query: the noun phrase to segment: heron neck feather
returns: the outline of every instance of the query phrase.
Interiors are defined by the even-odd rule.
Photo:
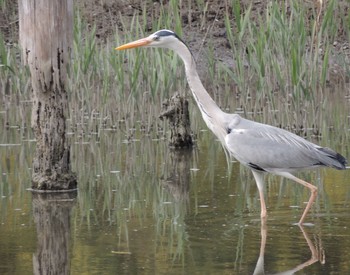
[[[213,123],[217,123],[223,120],[219,119],[224,115],[224,112],[220,109],[204,87],[200,79],[196,69],[196,64],[194,59],[189,49],[185,44],[181,43],[181,46],[177,45],[177,47],[172,49],[181,57],[184,63],[186,75],[188,83],[197,104],[208,127],[213,131]]]

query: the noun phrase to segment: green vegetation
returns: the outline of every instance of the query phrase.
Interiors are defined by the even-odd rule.
[[[268,115],[261,119],[273,124],[281,123],[280,118],[284,116],[284,110],[288,115],[287,122],[282,124],[283,127],[290,127],[294,124],[299,124],[306,128],[312,128],[312,125],[318,125],[324,118],[319,115],[318,111],[323,108],[322,103],[326,101],[329,95],[327,80],[330,76],[329,58],[336,55],[332,50],[337,27],[345,20],[336,21],[335,1],[329,1],[320,20],[317,20],[317,10],[307,10],[301,2],[295,1],[287,8],[283,3],[271,2],[263,15],[259,16],[255,24],[250,20],[251,14],[251,6],[242,14],[240,4],[233,4],[232,15],[227,13],[225,17],[225,23],[228,39],[233,52],[233,58],[235,62],[234,68],[229,68],[224,65],[220,69],[229,74],[237,86],[237,90],[241,93],[240,104],[253,113],[258,113],[262,107],[267,107],[269,112],[279,112],[278,120]],[[344,63],[339,64],[343,67],[343,72],[347,72],[349,65],[349,61],[344,55]],[[247,93],[254,103],[247,102]],[[232,24],[231,16],[235,18],[235,28]],[[344,26],[348,33],[350,28]],[[315,119],[322,119],[316,123],[315,123]],[[225,74],[222,78],[226,80]],[[293,118],[290,114],[294,114]]]
[[[349,15],[342,14],[335,1],[328,1],[320,18],[316,6],[311,11],[298,1],[294,1],[287,7],[284,3],[274,2],[269,3],[266,10],[253,16],[252,7],[243,6],[237,1],[232,1],[231,5],[227,5],[223,20],[225,27],[227,40],[232,52],[233,65],[215,60],[214,48],[209,46],[199,58],[207,58],[209,81],[204,81],[209,91],[214,91],[219,102],[225,102],[224,108],[232,111],[243,111],[246,116],[284,127],[305,134],[296,124],[305,129],[319,127],[322,120],[328,118],[321,116],[324,102],[328,101],[329,93],[327,83],[330,76],[330,57],[344,61],[339,64],[344,75],[343,85],[349,73],[349,61],[346,56],[338,56],[332,49],[338,28],[349,34]],[[73,61],[71,67],[69,86],[71,101],[71,121],[70,126],[72,131],[88,133],[111,127],[117,129],[122,125],[127,137],[131,138],[135,133],[131,129],[141,130],[155,138],[163,137],[165,124],[156,119],[163,100],[178,90],[186,94],[187,88],[183,67],[178,57],[169,51],[140,49],[124,52],[114,52],[116,46],[149,34],[148,15],[144,7],[142,14],[135,14],[130,22],[121,15],[122,30],[127,30],[123,35],[117,32],[112,41],[108,40],[105,44],[99,44],[95,37],[96,27],[87,25],[77,11],[74,29]],[[1,85],[4,102],[13,100],[16,94],[20,95],[20,100],[29,100],[28,72],[18,62],[19,49],[15,47],[9,49],[5,44],[4,39],[0,35],[1,73]],[[170,8],[164,8],[161,4],[159,17],[152,16],[152,30],[163,28],[175,29],[178,34],[183,35],[180,7],[177,1],[169,1]],[[188,5],[197,5],[201,11],[200,26],[207,26],[207,5],[202,0]],[[205,38],[210,46],[212,33],[208,31]],[[190,9],[186,17],[192,17]],[[317,133],[323,129],[316,129]]]

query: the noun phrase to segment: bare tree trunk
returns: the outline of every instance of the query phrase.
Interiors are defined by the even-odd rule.
[[[33,96],[32,125],[37,142],[36,152],[33,161],[33,169],[32,180],[34,189],[52,190],[76,188],[76,176],[71,172],[70,157],[70,149],[66,137],[66,118],[68,107],[66,86],[67,74],[67,67],[69,63],[73,32],[73,0],[19,0],[19,13],[20,43],[23,51],[22,56],[24,63],[29,65],[32,79]]]

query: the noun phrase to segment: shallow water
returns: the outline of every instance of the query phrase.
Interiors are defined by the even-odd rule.
[[[127,142],[116,132],[102,131],[99,138],[91,138],[87,141],[72,139],[74,166],[79,178],[79,190],[77,194],[49,197],[33,194],[26,190],[30,185],[31,156],[35,146],[30,137],[24,138],[16,134],[18,129],[10,128],[2,133],[0,151],[1,160],[0,249],[0,274],[30,274],[51,263],[59,273],[84,274],[137,274],[264,274],[271,274],[301,270],[296,274],[346,274],[350,269],[350,190],[349,185],[350,171],[325,170],[301,173],[301,177],[312,182],[319,187],[319,195],[302,229],[293,224],[299,219],[309,194],[305,189],[289,181],[272,176],[266,177],[268,214],[267,226],[260,226],[260,204],[254,180],[250,172],[234,162],[228,167],[224,153],[220,145],[207,130],[200,132],[197,148],[190,151],[176,151],[169,149],[164,140],[153,140],[147,137]],[[330,139],[326,145],[345,153],[346,146],[332,143]]]

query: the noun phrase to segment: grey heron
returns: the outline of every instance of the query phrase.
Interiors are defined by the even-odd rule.
[[[147,37],[123,45],[116,48],[116,50],[122,50],[139,47],[144,47],[167,48],[176,52],[184,62],[187,81],[204,120],[209,128],[217,137],[223,145],[227,152],[245,166],[251,169],[257,185],[260,197],[261,211],[261,218],[265,219],[267,215],[266,206],[264,196],[264,174],[269,173],[281,176],[292,180],[308,188],[311,192],[310,197],[298,224],[302,224],[317,195],[317,187],[293,175],[291,172],[323,166],[330,167],[341,170],[346,168],[347,161],[343,156],[328,148],[322,147],[310,142],[299,136],[283,129],[249,120],[244,118],[237,114],[230,114],[222,111],[211,97],[204,87],[198,75],[196,68],[196,63],[190,50],[183,40],[171,30],[160,30]]]

